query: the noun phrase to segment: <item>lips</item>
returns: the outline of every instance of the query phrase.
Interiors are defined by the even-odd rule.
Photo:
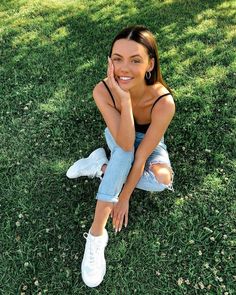
[[[119,81],[123,82],[122,83],[131,81],[133,78],[128,76],[118,76]]]

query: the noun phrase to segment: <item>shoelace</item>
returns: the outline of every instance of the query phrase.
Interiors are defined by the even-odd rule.
[[[101,243],[97,242],[95,242],[89,241],[89,263],[91,266],[92,267],[96,264],[97,260],[96,258],[98,258],[101,250],[101,245],[102,247]],[[88,233],[84,233],[83,235],[86,240],[88,239]]]

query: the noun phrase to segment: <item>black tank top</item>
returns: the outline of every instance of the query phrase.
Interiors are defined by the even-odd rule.
[[[137,132],[146,133],[146,132],[150,125],[150,123],[146,124],[140,124],[136,123],[135,118],[134,119],[135,127],[135,131]],[[109,93],[111,97],[115,108],[117,109],[116,106],[114,98],[109,88],[104,80],[102,80],[102,81]],[[164,94],[157,98],[153,104],[151,110],[151,112],[153,108],[158,101],[165,96],[170,95],[171,95],[171,93],[168,93]]]

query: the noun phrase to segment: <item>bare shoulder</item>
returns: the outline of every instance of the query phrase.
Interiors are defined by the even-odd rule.
[[[113,106],[110,96],[110,95],[106,87],[102,81],[99,81],[95,86],[93,90],[93,97],[96,103],[99,104],[97,103],[107,104]],[[106,82],[106,79],[103,80]]]
[[[170,94],[163,97],[158,103],[159,105],[162,101],[162,104],[175,104],[174,101],[172,94],[170,92],[165,86],[158,82],[159,83],[154,84],[152,89],[153,93],[153,97],[154,95],[155,99],[157,99],[163,95],[170,93]]]
[[[105,96],[109,95],[107,93],[107,89],[106,91],[105,86],[102,81],[98,82],[95,86],[93,90],[93,96],[95,100],[98,97],[103,96],[103,98],[105,94]]]
[[[163,97],[158,101],[155,104],[153,108],[154,113],[158,113],[157,112],[174,115],[175,111],[175,104],[174,99],[172,95],[168,89],[163,85],[161,83],[157,83],[153,86],[152,91],[153,89],[153,95],[155,96],[155,100],[156,100],[160,97],[165,94],[170,93],[170,94]]]

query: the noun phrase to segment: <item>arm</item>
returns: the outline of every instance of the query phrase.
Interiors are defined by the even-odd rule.
[[[121,193],[126,198],[130,198],[133,191],[140,178],[142,175],[146,161],[160,141],[168,127],[174,115],[175,111],[175,105],[172,97],[168,95],[168,97],[159,102],[158,106],[154,107],[152,112],[151,121],[152,122],[144,138],[140,144],[135,154],[135,160],[132,168],[125,184]]]
[[[108,74],[108,81],[109,87],[116,99],[116,101],[120,101],[120,113],[111,103],[111,99],[108,94],[106,89],[104,89],[104,84],[100,83],[94,88],[93,92],[93,96],[95,100],[96,104],[102,115],[105,122],[117,144],[126,151],[132,150],[134,145],[135,135],[134,122],[132,108],[130,93],[120,88],[114,77],[114,69],[111,61],[109,61]]]
[[[125,218],[125,226],[128,222],[128,213],[127,209],[131,195],[139,180],[142,175],[146,161],[156,146],[157,146],[169,125],[174,115],[175,111],[175,105],[172,97],[168,96],[157,104],[153,109],[151,118],[152,122],[137,150],[135,154],[135,160],[126,182],[121,192],[119,197],[119,201],[116,205],[113,211],[113,225],[115,228],[120,230],[122,228],[124,216]]]

